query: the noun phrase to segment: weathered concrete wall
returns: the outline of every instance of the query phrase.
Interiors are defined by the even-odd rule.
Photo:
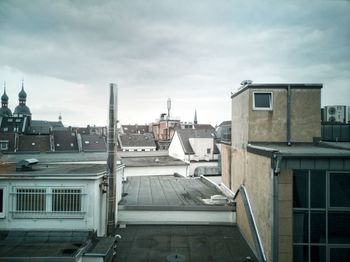
[[[273,100],[273,108],[271,111],[265,110],[253,110],[253,95],[254,89],[249,89],[249,116],[248,139],[249,141],[268,142],[287,142],[287,89],[259,89],[258,91],[272,92]],[[320,128],[321,130],[320,122],[321,94],[320,89],[297,89],[291,88],[291,136],[292,142],[312,142],[313,137],[321,137]]]
[[[321,137],[320,111],[321,105],[321,89],[292,89],[291,108],[291,130],[292,142],[312,142],[313,137]]]
[[[239,193],[235,199],[236,203],[236,221],[238,228],[239,226],[240,231],[250,247],[254,252],[256,249],[251,230],[248,221],[247,212],[243,203],[242,198],[240,194]]]
[[[278,240],[279,244],[278,255],[278,261],[288,262],[292,261],[292,202],[292,181],[293,179],[292,170],[283,170],[278,176],[278,214],[279,218],[278,229]]]
[[[231,189],[231,145],[221,144],[221,166],[222,182],[224,185]]]
[[[258,89],[260,90],[249,89],[249,127],[248,137],[249,141],[256,141],[281,142],[286,141],[287,137],[286,135],[287,119],[287,89]],[[254,91],[265,92],[272,92],[272,97],[273,103],[272,110],[253,110],[253,95]]]
[[[272,187],[271,164],[271,160],[270,158],[250,153],[244,150],[232,149],[232,156],[231,168],[232,178],[232,190],[237,191],[240,185],[244,184],[250,199],[251,206],[256,225],[261,238],[262,244],[267,260],[267,261],[271,261],[272,253],[271,247],[272,213]]]
[[[237,96],[232,98],[232,108],[231,139],[232,146],[235,148],[242,148],[247,144],[248,140],[248,114],[249,102],[248,104],[249,98],[249,89]]]

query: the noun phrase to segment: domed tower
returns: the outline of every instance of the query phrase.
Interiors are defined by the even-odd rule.
[[[19,99],[19,105],[15,108],[14,113],[14,115],[19,116],[31,116],[31,114],[30,110],[26,105],[26,101],[27,95],[25,91],[24,90],[24,85],[22,80],[22,88],[18,95]]]
[[[8,107],[8,101],[9,99],[6,93],[6,83],[4,83],[4,92],[2,96],[1,97],[1,104],[0,113],[0,117],[8,117],[12,116],[12,112],[11,111]]]

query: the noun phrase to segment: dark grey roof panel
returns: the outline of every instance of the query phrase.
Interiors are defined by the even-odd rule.
[[[146,134],[120,134],[119,139],[120,142],[122,147],[156,147],[156,146],[153,135],[149,133],[144,133]]]
[[[250,248],[236,226],[207,226],[193,225],[189,226],[179,225],[129,225],[125,228],[118,228],[117,233],[123,237],[118,241],[118,248],[116,258],[117,261],[129,262],[134,261],[171,261],[166,259],[173,255],[178,255],[178,259],[172,261],[180,261],[180,256],[184,258],[182,261],[190,262],[205,261],[216,261],[220,262],[233,261],[247,261],[246,258],[250,256],[252,262],[258,261]]]
[[[124,185],[123,192],[128,194],[123,197],[119,205],[127,207],[148,206],[156,206],[198,207],[213,206],[206,203],[202,199],[210,199],[211,196],[216,195],[220,195],[223,193],[214,186],[207,183],[203,182],[202,178],[189,178],[170,176],[144,176],[140,177],[128,177],[128,181]],[[217,205],[219,206],[234,207],[229,203]]]

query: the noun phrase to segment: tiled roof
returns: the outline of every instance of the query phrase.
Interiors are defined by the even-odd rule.
[[[20,135],[19,137],[18,152],[45,152],[50,151],[50,136],[48,135]]]
[[[146,134],[123,134],[119,135],[119,140],[122,148],[123,147],[156,147],[156,146],[153,135],[149,133],[144,133]]]
[[[62,131],[61,130],[59,131],[55,130],[57,131],[53,131],[54,139],[54,145],[55,151],[79,151],[77,141],[76,132],[70,130]]]
[[[2,117],[0,123],[0,132],[13,132],[17,132],[17,133],[25,131],[26,127],[28,126],[28,122],[29,118],[27,117]],[[18,131],[13,130],[18,127]],[[4,129],[4,128],[8,130],[6,131]]]
[[[201,130],[205,130],[214,131],[215,129],[212,125],[208,124],[194,124],[194,129]]]
[[[231,121],[224,121],[218,126],[231,126]]]
[[[13,133],[0,133],[0,141],[8,141],[7,145],[8,149],[6,150],[2,150],[4,152],[13,152],[15,148],[14,149],[15,145],[15,134]],[[0,150],[1,151],[1,148]]]
[[[51,129],[63,128],[64,127],[62,123],[62,122],[49,121],[39,120],[32,120],[29,128],[28,133],[33,134],[49,134]]]
[[[96,134],[81,134],[82,144],[82,150],[85,151],[95,151],[93,152],[100,151],[105,151],[107,150],[105,138]]]
[[[193,154],[195,153],[192,148],[189,141],[189,138],[214,138],[214,130],[202,129],[197,129],[199,130],[193,129],[178,129],[177,132],[179,136],[181,144],[182,144],[185,154]],[[215,145],[214,152],[215,154],[218,153],[218,150],[216,146]]]
[[[147,125],[122,125],[122,127],[123,133],[128,134],[141,134],[148,133],[149,131],[149,126]]]

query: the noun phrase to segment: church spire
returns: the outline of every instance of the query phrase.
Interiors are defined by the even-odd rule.
[[[194,122],[194,124],[198,124],[197,117],[197,112],[195,108]]]

